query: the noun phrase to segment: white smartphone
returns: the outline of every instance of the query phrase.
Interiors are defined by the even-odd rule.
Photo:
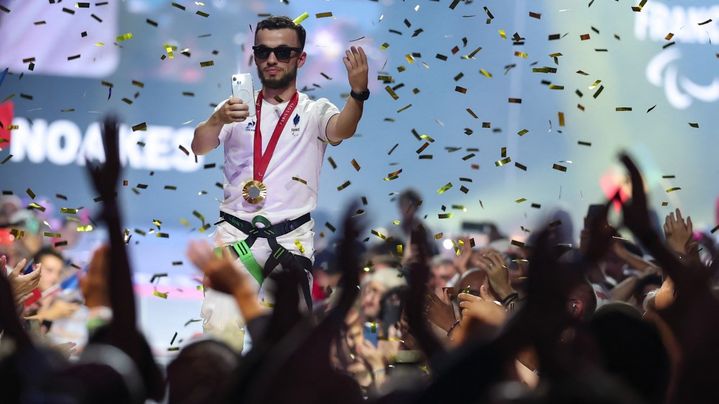
[[[232,97],[240,99],[249,106],[249,116],[254,117],[255,115],[255,106],[254,91],[251,73],[242,73],[240,74],[236,74],[232,76]]]

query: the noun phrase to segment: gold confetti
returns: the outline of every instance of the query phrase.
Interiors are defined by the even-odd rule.
[[[397,226],[399,226],[401,222],[400,220],[396,219],[392,221],[393,224]]]
[[[301,178],[294,176],[293,175],[292,180],[293,180],[301,183],[305,185],[307,185],[307,181]]]
[[[668,41],[672,39],[674,35],[673,33],[669,32],[665,37],[664,39]]]
[[[158,232],[157,234],[156,232],[156,237],[161,238],[169,238],[169,234],[168,233]]]
[[[530,10],[529,15],[531,17],[537,19],[541,19],[541,13],[531,12]]]
[[[399,97],[396,93],[392,88],[392,87],[388,85],[388,86],[385,87],[385,89],[394,100],[400,99],[399,98]]]
[[[383,240],[386,240],[387,238],[385,235],[378,231],[372,228],[371,233],[372,234]]]
[[[708,19],[702,22],[698,23],[699,26],[705,25],[713,21],[712,19]]]
[[[600,80],[596,80],[595,82],[591,84],[588,88],[589,90],[593,90],[593,89],[597,88],[602,81]]]
[[[514,56],[526,59],[527,57],[528,59],[528,54],[525,52],[519,51],[515,51],[514,54]]]
[[[582,34],[581,33],[580,38],[582,41],[587,40],[591,39],[590,38],[590,34]]]
[[[495,160],[495,165],[496,167],[500,167],[512,161],[510,157],[507,157],[496,161]]]
[[[27,188],[26,191],[26,193],[32,198],[30,199],[34,199],[36,198],[36,194],[33,192],[31,188]]]
[[[522,99],[520,98],[508,98],[508,102],[511,103],[520,104],[522,103]]]
[[[46,209],[46,208],[34,202],[33,202],[28,205],[28,208],[33,209],[39,210],[44,212]]]
[[[86,225],[80,225],[76,227],[76,231],[79,232],[89,232],[93,231],[94,227],[90,224]]]
[[[558,120],[560,128],[565,126],[565,117],[563,112],[558,112]]]
[[[78,208],[61,208],[61,213],[66,214],[77,214],[79,210]]]
[[[341,191],[349,186],[352,183],[348,180],[344,182],[344,183],[337,187],[337,190],[340,191]]]
[[[577,144],[579,145],[591,147],[592,143],[590,142],[582,141],[578,141]]]
[[[154,292],[153,290],[153,295],[160,298],[167,299],[168,295],[168,293],[158,292],[160,291],[155,290]]]
[[[132,131],[145,131],[147,130],[147,126],[146,122],[143,122],[136,125],[132,126]]]
[[[693,128],[699,128],[699,123],[693,122],[689,122],[689,126]]]
[[[293,20],[294,24],[299,25],[310,16],[308,12],[303,12],[302,14],[297,17]]]
[[[209,67],[214,65],[214,61],[211,60],[209,61],[200,62],[200,66],[203,67]]]
[[[452,183],[450,182],[449,182],[437,190],[437,194],[442,194],[453,187]]]
[[[43,232],[43,236],[45,237],[54,238],[59,238],[63,236],[59,233],[53,232]]]
[[[527,129],[523,129],[519,131],[518,130],[517,135],[522,136],[529,132]]]
[[[452,218],[453,214],[454,213],[449,212],[447,213],[442,213],[438,214],[438,218],[441,219],[447,219]]]
[[[385,42],[381,44],[380,48],[381,50],[385,50],[390,47],[390,44],[386,42]]]
[[[593,99],[594,97],[595,99],[600,95],[604,88],[604,87],[602,84],[598,89],[593,95]]]
[[[492,78],[493,77],[491,73],[486,70],[482,68],[480,68],[479,73],[488,78]]]
[[[435,240],[439,240],[443,237],[443,233],[441,232],[434,235]]]
[[[617,112],[623,112],[632,111],[632,107],[616,107],[615,110]]]
[[[500,29],[499,28],[498,32],[501,38],[505,39],[507,38],[506,33],[504,30]]]
[[[526,245],[523,242],[515,240],[511,240],[511,244],[516,246],[519,247],[523,247]]]
[[[351,163],[355,170],[359,172],[361,168],[358,162],[354,159],[352,159]]]
[[[322,13],[317,13],[316,12],[315,17],[319,19],[320,18],[324,18],[331,17],[333,16],[332,12],[320,12]]]
[[[554,169],[562,172],[566,172],[567,171],[567,167],[554,163],[552,167]]]
[[[398,169],[400,170],[397,170],[388,174],[387,177],[384,178],[384,181],[391,181],[397,179],[402,171],[402,169]]]
[[[133,38],[133,34],[130,32],[123,34],[116,37],[116,42],[122,42]]]
[[[523,197],[517,199],[513,202],[520,204],[518,203],[522,203],[526,201],[527,201],[527,199]]]
[[[669,193],[677,191],[682,189],[680,188],[682,187],[673,187],[666,189],[666,193]]]
[[[455,204],[451,205],[451,208],[457,210],[459,210],[465,212],[468,210],[463,206],[465,205],[453,205]]]

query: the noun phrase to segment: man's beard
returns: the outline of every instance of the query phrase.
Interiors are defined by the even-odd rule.
[[[258,75],[263,86],[270,89],[275,89],[275,90],[287,88],[296,78],[297,74],[297,66],[289,70],[282,76],[278,78],[273,78],[269,79],[265,77],[264,73],[258,66]]]

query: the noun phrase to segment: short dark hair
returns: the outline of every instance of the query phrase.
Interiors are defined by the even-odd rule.
[[[47,246],[42,248],[34,255],[33,262],[35,263],[39,263],[42,258],[46,256],[52,256],[56,257],[62,261],[64,262],[65,261],[63,255],[57,250],[51,247]]]
[[[403,191],[399,196],[399,203],[410,203],[413,207],[417,208],[422,204],[422,200],[420,194],[414,189],[410,188]]]
[[[304,49],[306,37],[306,30],[300,25],[295,23],[289,17],[283,16],[272,16],[258,22],[255,31],[255,39],[256,41],[257,32],[263,29],[273,30],[282,29],[291,29],[296,32],[300,44],[300,48]]]

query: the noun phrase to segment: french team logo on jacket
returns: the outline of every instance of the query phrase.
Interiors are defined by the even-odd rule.
[[[294,135],[299,135],[300,129],[299,127],[300,117],[297,113],[293,119],[293,126],[291,129],[291,133]]]

